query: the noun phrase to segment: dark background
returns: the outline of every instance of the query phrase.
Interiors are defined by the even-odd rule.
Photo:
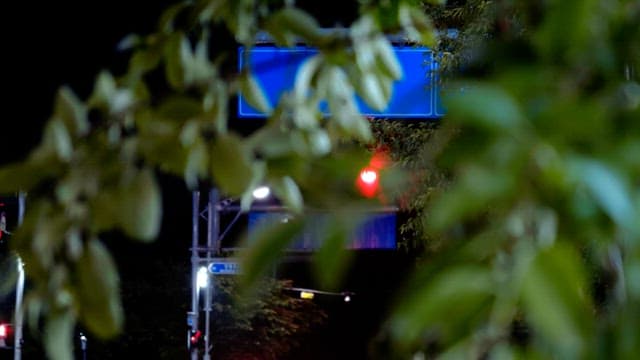
[[[171,1],[146,0],[142,1],[66,1],[51,3],[20,2],[12,4],[10,10],[3,11],[7,21],[2,21],[4,76],[3,107],[0,134],[0,163],[4,164],[23,159],[40,140],[43,125],[51,112],[55,92],[62,85],[68,85],[83,99],[90,93],[96,75],[104,68],[117,74],[124,69],[127,54],[118,53],[115,46],[126,35],[132,33],[145,34],[153,30],[160,13]],[[185,315],[190,305],[190,289],[191,197],[181,180],[162,175],[164,217],[161,235],[154,244],[144,245],[125,239],[118,234],[108,234],[105,240],[114,253],[122,279],[122,293],[126,314],[126,330],[119,339],[105,343],[89,337],[89,359],[125,358],[139,353],[149,359],[164,358],[186,358],[185,343],[186,320]],[[356,252],[352,274],[344,281],[344,287],[357,293],[352,303],[345,304],[334,299],[320,297],[317,301],[330,313],[328,323],[321,332],[309,337],[307,345],[291,358],[367,358],[368,339],[374,336],[380,321],[385,316],[389,298],[398,284],[407,262],[402,255],[392,252]],[[307,1],[303,7],[319,18],[323,26],[348,25],[355,17],[357,6],[355,0],[347,5],[337,0]],[[296,286],[312,286],[307,261],[287,262],[282,275],[296,279]],[[32,334],[27,334],[24,359],[38,359],[43,356]],[[244,127],[253,128],[257,124],[235,119],[233,126],[242,131]]]

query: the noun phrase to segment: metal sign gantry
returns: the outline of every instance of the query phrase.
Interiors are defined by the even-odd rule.
[[[193,330],[199,331],[200,321],[199,322],[200,308],[200,294],[201,288],[198,282],[198,270],[205,264],[209,264],[212,260],[219,252],[220,247],[219,240],[220,218],[219,213],[220,199],[219,192],[215,187],[209,190],[208,197],[204,211],[200,209],[201,200],[199,191],[193,191],[192,196],[192,241],[191,252],[192,300],[191,312],[188,313],[187,322],[190,328],[188,334],[187,341],[190,342]],[[211,351],[211,329],[210,331],[213,290],[213,285],[209,285],[202,288],[205,297],[204,302],[205,323],[204,326],[204,346],[202,359],[209,360]],[[207,227],[206,246],[201,246],[200,231],[200,220],[202,216],[206,219]],[[190,346],[190,355],[192,360],[198,360],[200,349],[195,346]]]

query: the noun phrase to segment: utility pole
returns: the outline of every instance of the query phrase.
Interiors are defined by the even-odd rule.
[[[211,264],[214,248],[217,253],[218,248],[219,222],[218,206],[219,200],[219,192],[215,187],[210,189],[207,213],[207,237],[206,260],[206,264]],[[212,305],[213,289],[215,285],[215,281],[210,281],[206,288],[205,299],[205,331],[204,360],[210,360],[211,329],[210,329]]]
[[[82,360],[87,360],[87,337],[82,333],[80,333],[80,340],[82,355]]]
[[[219,248],[219,232],[220,226],[219,211],[219,191],[214,187],[209,190],[206,212],[207,216],[207,241],[204,249],[199,246],[200,242],[199,235],[200,199],[200,195],[199,191],[193,191],[192,198],[192,240],[191,257],[192,289],[192,302],[191,311],[188,315],[188,324],[192,330],[199,331],[200,299],[200,286],[198,282],[198,274],[203,263],[207,265],[211,263]],[[207,286],[203,288],[205,292],[204,306],[205,318],[203,360],[210,360],[211,342],[211,318],[213,294],[215,285],[213,281],[209,281]],[[191,360],[195,360],[199,359],[199,351],[198,347],[192,345],[190,350]],[[206,253],[204,258],[199,255],[203,249]],[[189,333],[188,342],[193,334]]]
[[[25,278],[24,265],[19,255],[17,258],[17,266],[18,276],[16,284],[16,290],[15,321],[14,346],[14,360],[21,360],[23,337],[23,316],[24,312],[23,307],[23,298]],[[24,218],[25,206],[25,194],[21,191],[18,195],[18,227],[22,224]]]
[[[200,199],[200,195],[199,191],[193,191],[192,196],[192,246],[191,250],[192,282],[192,303],[191,312],[189,315],[190,327],[193,329],[198,329],[199,305],[199,289],[197,280],[197,276],[200,262],[199,259],[198,249],[199,241],[199,219],[200,213],[199,209]],[[190,349],[191,360],[198,360],[198,348],[192,346]],[[189,330],[187,341],[190,341],[191,334]]]

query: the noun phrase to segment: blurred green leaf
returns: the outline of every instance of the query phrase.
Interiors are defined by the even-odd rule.
[[[442,193],[431,205],[431,210],[424,220],[430,228],[442,230],[468,217],[489,210],[491,205],[495,205],[498,200],[506,199],[513,195],[516,189],[514,174],[507,170],[500,170],[471,166],[464,169],[457,186],[451,188]]]
[[[291,176],[297,179],[304,178],[309,173],[311,165],[309,163],[304,157],[298,154],[289,154],[270,158],[266,161],[268,170],[268,177],[273,178],[285,176]]]
[[[255,152],[267,158],[273,158],[287,155],[293,153],[294,149],[289,131],[285,131],[282,129],[266,126],[268,127],[263,127],[254,132],[247,140],[247,145],[255,150]]]
[[[281,26],[276,17],[272,17],[264,24],[265,28],[268,32],[273,38],[276,45],[286,47],[291,47],[295,46],[296,38],[295,34],[285,27]]]
[[[298,103],[304,103],[305,99],[310,95],[312,87],[312,81],[314,77],[321,68],[323,60],[322,55],[314,55],[303,62],[297,72],[294,84],[294,94]]]
[[[291,45],[291,38],[287,34],[287,32],[304,40],[308,45],[316,45],[322,38],[322,33],[316,19],[303,10],[293,7],[287,7],[273,14],[271,17],[271,23],[273,24],[269,29],[278,29],[281,31],[274,31],[278,38],[283,44]]]
[[[586,185],[589,191],[599,204],[604,211],[617,223],[622,227],[634,232],[640,235],[640,226],[639,228],[640,211],[633,205],[631,192],[624,178],[612,168],[601,162],[595,160],[583,159],[574,159],[572,166],[574,175],[576,179]]]
[[[115,94],[117,90],[117,85],[115,80],[111,74],[106,71],[102,71],[98,76],[95,82],[93,91],[89,100],[88,101],[89,106],[94,107],[100,107],[104,109],[108,109],[110,101]]]
[[[556,242],[554,246],[539,252],[534,259],[524,277],[522,285],[522,300],[526,310],[527,318],[533,327],[537,335],[552,347],[554,353],[561,355],[566,358],[579,358],[585,355],[593,327],[593,312],[588,297],[589,291],[582,261],[574,249],[569,245]]]
[[[215,138],[212,147],[211,157],[212,175],[215,182],[224,192],[230,195],[237,196],[241,195],[248,187],[251,182],[254,175],[252,165],[252,160],[249,153],[238,136],[231,134],[221,134]]]
[[[185,79],[181,52],[185,45],[188,41],[183,33],[177,32],[168,37],[166,42],[164,51],[165,69],[165,75],[170,85],[175,89],[179,89],[183,87]]]
[[[158,30],[164,33],[170,34],[175,31],[175,25],[174,23],[177,16],[181,11],[189,6],[189,3],[185,2],[179,2],[167,7],[163,12],[160,17],[158,21]]]
[[[120,205],[118,201],[114,201],[119,195],[115,190],[109,189],[110,190],[104,189],[90,200],[90,207],[92,222],[91,229],[97,232],[103,231],[117,225],[121,217],[120,212]]]
[[[623,108],[631,111],[640,108],[640,83],[636,82],[628,82],[620,86],[617,93],[617,100]]]
[[[227,128],[228,114],[227,107],[229,99],[228,100],[227,86],[223,81],[219,80],[220,81],[213,81],[206,94],[203,101],[203,106],[205,111],[212,119],[217,133],[227,133]]]
[[[468,321],[470,317],[478,317],[477,312],[485,308],[492,297],[494,286],[490,270],[484,267],[469,265],[462,265],[458,266],[451,266],[420,287],[411,289],[411,295],[400,299],[391,318],[391,329],[393,338],[402,348],[415,343],[430,333],[439,334],[441,338],[446,344],[456,336],[460,326]]]
[[[131,183],[127,185],[120,202],[120,221],[126,234],[136,239],[147,241],[154,240],[160,230],[162,214],[162,202],[160,189],[151,170],[145,169],[137,173]]]
[[[255,77],[250,73],[250,72],[246,72],[239,78],[240,84],[240,90],[242,94],[249,104],[264,114],[270,114],[272,110],[271,104],[269,102],[263,91],[261,86]]]
[[[42,170],[43,168],[55,173],[58,172],[58,165],[51,162],[49,167],[42,167],[32,163],[31,161],[14,163],[0,167],[0,194],[10,194],[22,190],[26,191],[30,189],[45,178],[48,174]]]
[[[542,19],[542,23],[533,36],[534,42],[538,50],[542,55],[552,59],[559,58],[565,61],[575,61],[583,57],[592,57],[588,60],[596,59],[591,50],[593,43],[599,40],[600,32],[605,30],[600,19],[608,10],[600,5],[600,1],[590,0],[585,1],[573,0],[554,0],[545,4],[548,8],[547,16]]]
[[[301,234],[305,223],[302,218],[288,218],[286,222],[279,222],[267,225],[258,231],[255,232],[255,236],[245,240],[248,246],[246,251],[242,255],[242,267],[243,271],[240,277],[240,282],[242,286],[249,287],[255,285],[257,280],[268,271],[271,265],[275,264],[281,252],[297,235]]]
[[[158,49],[154,48],[145,49],[137,50],[132,56],[129,62],[129,72],[138,75],[142,75],[156,68],[159,64],[162,58],[161,53]]]
[[[368,105],[374,109],[382,112],[387,106],[390,98],[385,94],[383,80],[375,74],[367,72],[362,74],[360,78],[359,93]]]
[[[44,131],[44,137],[43,141],[53,150],[59,159],[66,162],[70,161],[73,154],[73,146],[71,137],[64,123],[59,120],[53,120],[48,122]]]
[[[639,310],[636,301],[635,306],[629,306],[624,308],[625,311],[616,318],[613,338],[615,342],[613,349],[606,349],[610,351],[605,354],[606,357],[615,357],[619,359],[626,359],[635,357],[640,349],[640,333],[637,326],[637,320],[640,315],[640,308]]]
[[[109,338],[118,334],[123,327],[124,316],[119,294],[119,280],[116,266],[107,248],[96,238],[87,243],[83,253],[76,263],[77,288],[82,322],[95,334],[102,338]]]
[[[12,255],[8,256],[3,256],[0,260],[0,298],[4,298],[10,294],[11,292],[15,290],[15,286],[18,276],[18,268],[17,257]]]
[[[375,61],[381,71],[387,76],[393,79],[400,79],[403,75],[402,68],[398,60],[392,47],[387,39],[381,36],[375,38],[372,42],[375,52]]]
[[[352,137],[364,142],[368,142],[372,139],[370,126],[366,119],[360,113],[355,102],[354,89],[345,72],[340,67],[332,66],[326,69],[325,73],[328,89],[327,100],[331,114],[335,124],[345,136]]]
[[[400,6],[398,13],[399,21],[410,40],[426,46],[433,47],[436,43],[436,32],[431,21],[427,16],[420,8],[409,5],[405,3]]]
[[[119,41],[117,45],[117,49],[120,51],[124,51],[132,49],[141,44],[143,40],[141,36],[137,34],[128,34]]]
[[[309,99],[295,104],[294,110],[292,118],[296,126],[301,129],[310,130],[318,126],[320,121],[321,115],[317,108],[317,104],[313,100]],[[300,133],[294,133],[294,135],[298,135]],[[295,140],[292,144],[296,144]]]
[[[72,348],[73,350],[73,333],[75,322],[75,318],[71,312],[71,311],[52,313],[51,316],[47,319],[44,331],[44,344],[47,356],[53,360],[69,360],[73,359]]]
[[[183,126],[179,136],[181,144],[186,147],[193,145],[196,141],[200,139],[200,125],[198,121],[193,119],[186,122]]]
[[[323,129],[315,129],[310,132],[307,136],[309,147],[311,154],[318,156],[326,155],[330,152],[332,147],[332,143],[330,138],[327,132]]]
[[[292,212],[298,214],[302,212],[304,206],[303,197],[298,186],[294,180],[290,177],[287,176],[270,182],[277,197],[277,198],[283,201],[285,206]]]
[[[319,229],[322,233],[317,235],[322,241],[320,248],[316,251],[313,257],[314,274],[324,288],[333,289],[337,288],[348,268],[352,253],[346,249],[350,235],[353,236],[356,225],[361,223],[362,220],[359,214],[340,211],[330,215],[324,220],[325,222]],[[315,216],[311,212],[308,216]]]
[[[152,112],[143,113],[137,114],[136,119],[138,134],[135,145],[140,153],[149,163],[160,167],[160,169],[179,176],[183,175],[188,153],[186,148],[181,145],[179,136],[181,131],[179,122],[174,119],[170,120],[165,118],[159,114]],[[174,109],[179,110],[180,106]]]
[[[249,211],[252,203],[255,199],[254,198],[253,191],[259,187],[264,185],[267,169],[266,162],[259,160],[252,162],[252,169],[253,175],[250,183],[245,191],[242,195],[240,199],[241,211]]]
[[[526,129],[526,118],[516,100],[504,89],[494,85],[480,84],[472,84],[460,91],[452,92],[445,95],[444,102],[449,112],[449,116],[457,121],[469,124],[493,132],[503,132],[511,134],[517,134],[521,131]]]
[[[161,102],[157,109],[158,114],[163,118],[171,120],[177,120],[184,121],[199,116],[202,112],[201,104],[195,99],[185,96],[170,96]]]
[[[85,135],[89,129],[88,116],[86,107],[82,101],[67,87],[63,87],[58,91],[54,111],[53,118],[58,119],[64,124],[68,132],[76,136]]]
[[[206,145],[203,142],[199,141],[190,148],[185,167],[184,174],[184,178],[189,188],[195,189],[197,186],[199,178],[205,178],[207,175],[207,169],[209,162],[209,156]]]
[[[69,223],[68,219],[62,214],[55,211],[51,203],[45,203],[41,208],[37,209],[34,214],[36,221],[32,236],[29,243],[20,244],[20,247],[26,247],[25,250],[29,250],[34,257],[33,260],[35,266],[41,267],[47,271],[54,265],[56,249],[64,243],[64,235],[68,229]]]
[[[635,259],[635,261],[626,262],[626,269],[624,269],[626,276],[626,287],[628,291],[630,296],[635,299],[640,299],[640,259]]]
[[[363,15],[352,24],[350,31],[350,35],[353,43],[356,62],[359,70],[364,73],[373,70],[376,59],[375,58],[375,49],[373,40],[379,35],[379,28],[371,15]]]

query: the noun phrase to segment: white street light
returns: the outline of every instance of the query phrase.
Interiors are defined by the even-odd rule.
[[[200,267],[200,268],[197,273],[197,284],[199,288],[204,288],[208,287],[209,282],[209,278],[208,269],[205,267]]]
[[[260,186],[254,190],[252,194],[255,199],[260,200],[266,199],[270,194],[270,188],[266,186]]]

